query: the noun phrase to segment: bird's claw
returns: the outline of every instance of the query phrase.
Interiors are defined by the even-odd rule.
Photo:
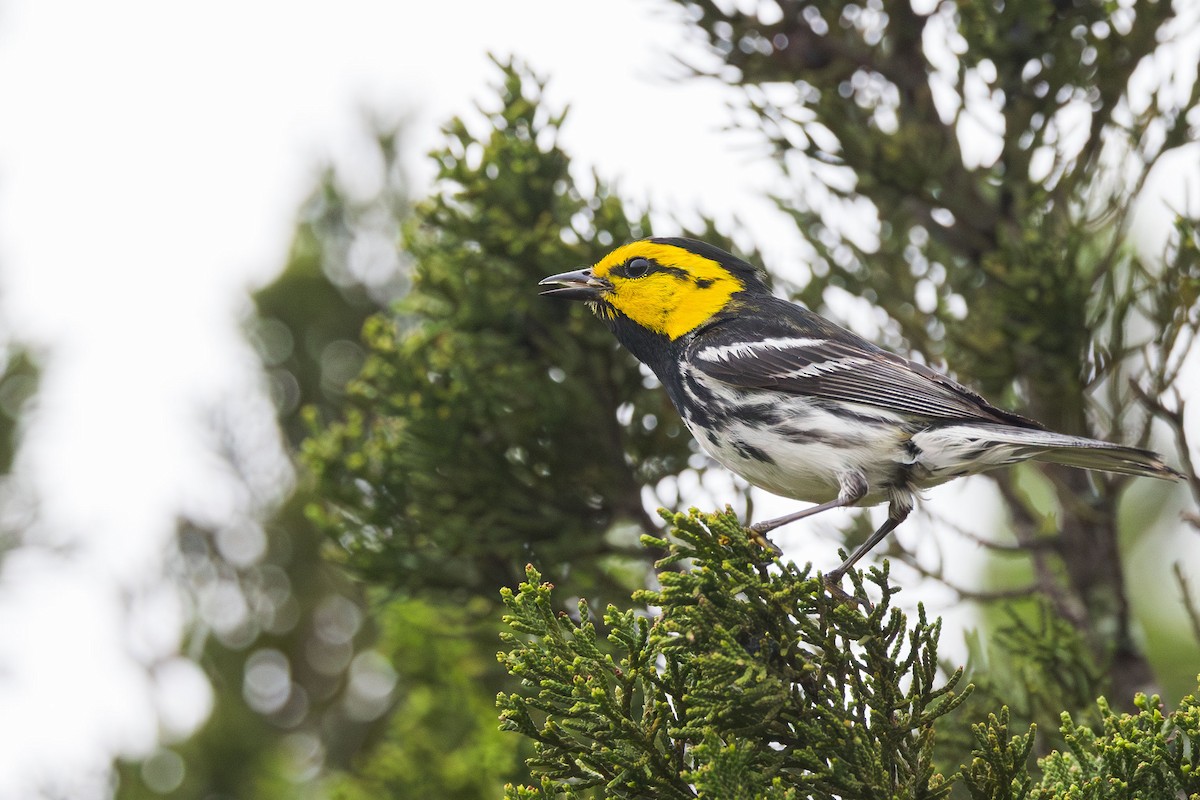
[[[783,551],[766,537],[765,534],[751,526],[748,530],[750,540],[761,547],[764,550],[771,554],[772,560],[783,556]]]
[[[858,605],[868,611],[873,607],[869,600],[848,593],[840,587],[840,581],[843,575],[840,571],[835,571],[822,577],[823,582],[826,589],[832,597],[846,604]]]

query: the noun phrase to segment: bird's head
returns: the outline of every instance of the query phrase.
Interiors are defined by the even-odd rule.
[[[598,316],[613,322],[623,317],[650,332],[674,340],[694,330],[727,309],[741,292],[767,292],[761,275],[753,266],[718,248],[696,240],[683,238],[650,238],[629,243],[617,248],[591,267],[547,277],[538,284],[556,287],[542,291],[544,295],[587,301]]]

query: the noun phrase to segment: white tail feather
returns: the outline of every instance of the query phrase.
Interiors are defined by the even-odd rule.
[[[920,432],[912,440],[924,452],[919,460],[937,479],[983,471],[1025,460],[1036,460],[1086,469],[1180,481],[1183,476],[1165,464],[1161,457],[1152,451],[1032,428],[984,424],[939,427]]]

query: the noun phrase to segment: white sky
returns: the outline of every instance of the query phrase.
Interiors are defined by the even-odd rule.
[[[220,522],[247,511],[253,502],[213,455],[205,426],[215,412],[258,421],[238,429],[259,443],[264,488],[287,474],[257,382],[256,361],[239,334],[248,292],[270,281],[282,265],[298,208],[325,159],[353,164],[362,108],[412,113],[408,144],[415,179],[430,178],[421,155],[438,142],[437,127],[454,113],[468,113],[496,76],[485,51],[519,55],[551,79],[549,98],[573,106],[563,141],[582,166],[594,164],[628,196],[684,212],[692,208],[739,219],[773,264],[785,264],[802,252],[790,225],[762,198],[779,178],[746,136],[725,133],[727,95],[712,84],[666,80],[671,54],[681,52],[681,25],[634,0],[404,3],[386,0],[232,2],[11,0],[0,7],[0,330],[45,352],[42,388],[19,468],[42,500],[29,543],[0,564],[0,799],[28,797],[39,782],[74,798],[100,793],[111,754],[148,752],[159,730],[186,732],[206,714],[203,678],[176,653],[185,609],[161,573],[179,511]],[[156,664],[155,684],[144,681],[146,663]]]

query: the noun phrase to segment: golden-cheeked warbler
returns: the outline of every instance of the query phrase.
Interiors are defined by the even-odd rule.
[[[545,295],[587,302],[626,348],[656,374],[695,439],[713,458],[751,483],[778,495],[818,504],[750,527],[759,536],[784,524],[836,507],[889,504],[888,520],[826,578],[832,584],[909,515],[917,492],[960,477],[1031,459],[1090,469],[1167,479],[1182,478],[1152,451],[1051,432],[1035,421],[995,407],[978,394],[930,368],[887,351],[800,306],[771,295],[757,268],[717,247],[686,238],[651,238],[622,245],[591,267],[544,278]]]

